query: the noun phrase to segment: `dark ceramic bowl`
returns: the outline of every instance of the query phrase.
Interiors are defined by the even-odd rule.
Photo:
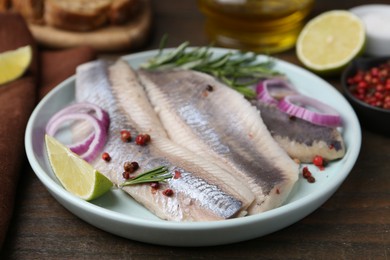
[[[350,103],[354,109],[358,117],[363,128],[376,132],[390,136],[390,109],[385,109],[376,107],[362,101],[353,96],[349,90],[347,80],[350,77],[356,74],[358,70],[368,70],[371,68],[386,62],[390,59],[390,57],[377,57],[375,58],[358,58],[353,61],[343,72],[341,81],[344,95]]]

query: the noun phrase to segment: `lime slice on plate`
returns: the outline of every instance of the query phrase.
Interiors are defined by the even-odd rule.
[[[22,47],[15,50],[7,51],[0,54],[0,84],[6,83],[21,77],[26,70],[29,66],[32,60],[32,49],[30,45]]]
[[[111,181],[97,170],[91,165],[74,153],[64,145],[54,138],[46,134],[45,141],[48,155],[51,166],[55,174],[65,189],[71,193],[85,200],[92,200],[99,197],[108,191],[113,185]]]
[[[302,30],[297,40],[296,49],[297,55],[299,59],[308,69],[321,74],[328,74],[341,71],[350,61],[364,51],[365,41],[365,28],[363,23],[360,18],[348,11],[338,10],[334,10],[323,13],[309,21]]]

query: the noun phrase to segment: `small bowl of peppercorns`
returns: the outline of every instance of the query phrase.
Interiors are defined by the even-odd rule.
[[[342,85],[344,94],[353,107],[358,116],[360,122],[364,128],[387,135],[390,135],[390,57],[385,57],[365,58],[361,57],[354,60],[344,71],[342,75]]]

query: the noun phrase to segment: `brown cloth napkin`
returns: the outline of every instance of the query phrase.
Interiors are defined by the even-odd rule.
[[[17,185],[21,172],[25,167],[26,160],[24,148],[24,133],[28,119],[38,100],[60,82],[75,73],[75,68],[80,64],[95,59],[96,55],[95,51],[88,47],[80,47],[58,51],[39,51],[35,42],[25,22],[21,16],[17,14],[5,13],[0,13],[0,52],[11,50],[27,45],[31,45],[33,49],[33,62],[22,78],[0,86],[0,117],[1,121],[0,126],[0,250],[4,241],[10,220],[12,216]]]

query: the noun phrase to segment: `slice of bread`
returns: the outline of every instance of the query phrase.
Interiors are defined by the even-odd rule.
[[[102,27],[106,25],[123,25],[132,20],[136,17],[141,5],[142,1],[138,0],[0,0],[0,10],[6,11],[10,9],[21,14],[29,23],[40,24],[46,24],[55,28],[73,31],[91,31]]]
[[[98,29],[86,32],[80,32],[65,30],[61,30],[47,25],[43,26],[34,24],[30,24],[29,27],[35,38],[41,45],[56,49],[60,49],[69,48],[82,45],[87,45],[102,53],[106,53],[113,52],[134,50],[142,46],[149,38],[149,34],[152,22],[152,10],[150,0],[137,0],[140,4],[134,17],[131,17],[131,21],[119,26],[110,26],[108,25]]]
[[[95,1],[87,0],[45,0],[45,7],[44,18],[47,25],[62,29],[76,31],[90,31],[102,27],[108,22],[108,14],[113,0],[93,0]]]
[[[8,0],[0,0],[0,12],[3,12],[8,10],[10,3],[10,1]]]
[[[12,10],[17,12],[21,14],[28,22],[37,23],[43,23],[43,9],[44,11],[43,3],[44,5],[43,0],[12,0],[11,2],[12,6]]]
[[[135,15],[137,10],[139,6],[139,1],[137,0],[113,0],[108,14],[108,18],[110,22],[110,24],[116,25],[120,25],[125,23],[130,20]]]

